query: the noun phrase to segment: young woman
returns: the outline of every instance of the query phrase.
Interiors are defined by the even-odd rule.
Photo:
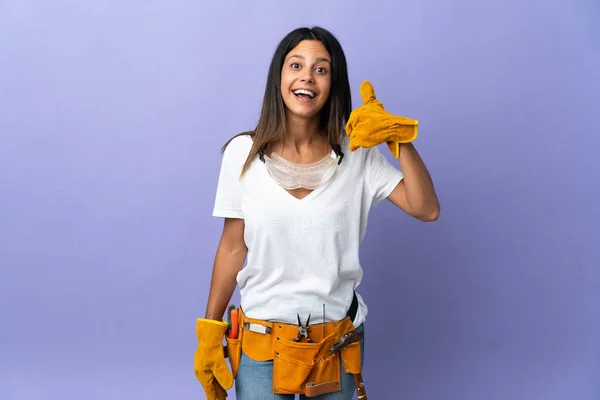
[[[195,355],[195,371],[209,399],[224,399],[224,390],[235,385],[236,399],[294,399],[294,392],[303,396],[308,387],[324,391],[317,399],[351,399],[355,390],[355,375],[360,372],[363,353],[364,337],[347,348],[344,354],[329,354],[325,350],[345,333],[363,330],[368,308],[356,291],[363,273],[359,260],[359,246],[365,234],[369,208],[385,199],[421,221],[436,221],[440,209],[429,173],[412,144],[400,144],[399,169],[389,163],[376,147],[349,150],[344,128],[351,114],[351,98],[345,55],[337,39],[326,30],[316,27],[293,30],[281,41],[273,57],[269,71],[262,111],[256,130],[233,137],[224,147],[213,215],[224,218],[224,226],[216,254],[205,317],[197,320],[199,345]],[[232,374],[226,366],[221,343],[228,326],[222,320],[237,283],[241,296],[239,328],[227,341]]]

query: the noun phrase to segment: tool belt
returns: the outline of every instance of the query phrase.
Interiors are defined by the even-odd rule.
[[[249,318],[245,316],[242,310],[238,308],[238,334],[236,339],[227,338],[227,351],[234,378],[236,377],[242,352],[251,359],[261,362],[273,360],[273,376],[272,385],[274,394],[304,394],[308,397],[341,390],[341,362],[345,374],[361,374],[361,356],[360,341],[355,341],[340,349],[332,352],[330,348],[343,336],[355,330],[350,315],[339,321],[310,326],[307,332],[311,342],[301,341],[294,341],[299,336],[299,326],[292,324],[287,324]]]

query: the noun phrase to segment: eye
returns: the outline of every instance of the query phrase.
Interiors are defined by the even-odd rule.
[[[292,69],[295,69],[300,68],[300,65],[297,63],[293,63],[290,65]]]
[[[326,69],[322,67],[318,67],[317,70],[317,72],[321,74],[324,74],[328,71]]]

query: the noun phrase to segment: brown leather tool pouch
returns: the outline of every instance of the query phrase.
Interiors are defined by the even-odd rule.
[[[360,342],[354,342],[349,345],[340,351],[345,374],[346,373],[351,374],[356,374],[361,373],[362,369],[362,364],[361,347]]]
[[[241,339],[239,338],[235,339],[231,339],[226,337],[228,358],[231,367],[232,373],[234,379],[236,378],[239,367],[241,356]]]
[[[278,340],[275,345],[275,356],[273,366],[273,388],[275,393],[283,394],[300,393],[304,393],[306,382],[339,381],[339,358],[334,355],[326,360],[317,357],[325,342],[316,343],[296,342],[289,340]],[[330,368],[335,362],[334,358],[338,360],[334,368]]]
[[[243,327],[248,324],[268,328],[268,334],[240,328],[243,333],[241,348],[245,355],[256,361],[273,361],[273,394],[305,394],[309,396],[313,393],[321,394],[340,390],[340,364],[344,353],[347,357],[348,370],[353,371],[360,368],[360,344],[355,352],[356,346],[351,345],[341,351],[334,353],[329,353],[329,348],[343,335],[354,329],[352,321],[348,318],[335,322],[326,323],[323,330],[323,325],[315,325],[309,328],[309,335],[314,343],[309,343],[303,340],[295,343],[293,339],[297,337],[298,331],[297,325],[279,323],[247,318],[240,310],[240,326]],[[358,365],[356,360],[358,354]]]

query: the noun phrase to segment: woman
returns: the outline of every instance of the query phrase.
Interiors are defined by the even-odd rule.
[[[197,321],[198,347],[195,354],[195,371],[209,399],[224,399],[224,390],[235,385],[237,399],[293,399],[296,392],[303,397],[307,390],[322,390],[317,399],[351,399],[355,390],[355,377],[362,365],[364,337],[345,349],[346,353],[327,353],[328,347],[346,333],[362,331],[368,308],[356,290],[363,274],[359,259],[359,246],[364,236],[369,208],[385,199],[421,221],[434,221],[439,215],[439,204],[428,172],[412,144],[400,144],[399,169],[389,163],[376,147],[349,150],[344,128],[351,114],[351,99],[345,55],[336,38],[326,30],[317,27],[293,30],[281,41],[271,62],[261,116],[255,130],[235,136],[225,145],[213,215],[224,218],[224,225],[214,264],[206,314]],[[232,373],[227,368],[221,342],[228,326],[222,319],[237,283],[241,296],[239,327],[227,341]]]

